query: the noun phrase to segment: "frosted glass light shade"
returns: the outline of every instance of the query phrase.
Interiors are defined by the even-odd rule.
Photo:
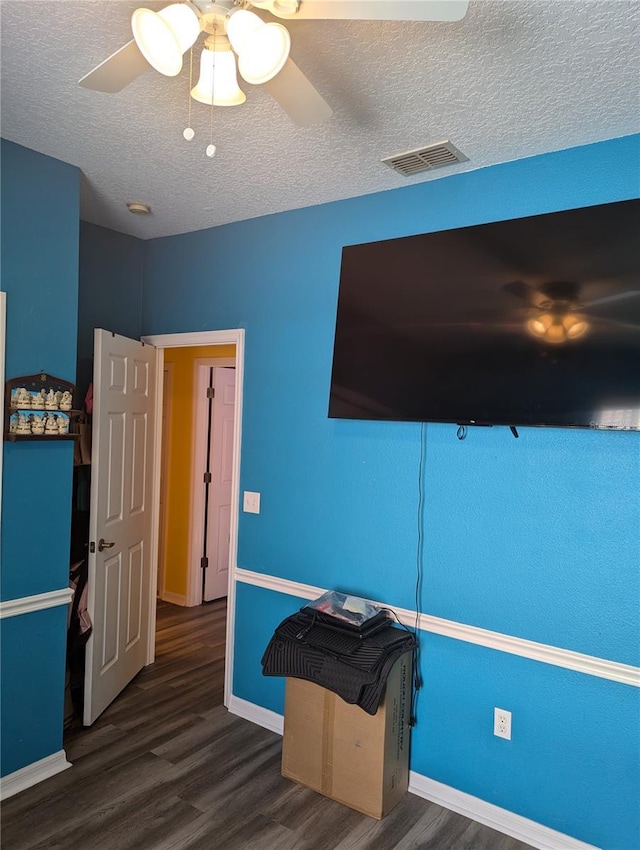
[[[157,12],[143,8],[135,10],[132,16],[132,30],[136,44],[147,61],[158,71],[167,76],[175,76],[181,72],[183,54],[194,44],[200,32],[200,22],[194,11],[184,3],[174,3]]]
[[[258,85],[266,82],[274,77],[282,69],[289,55],[291,43],[290,34],[285,27],[277,23],[265,23],[254,13],[241,9],[237,9],[230,14],[227,24],[227,33],[232,47],[238,55],[238,68],[241,75],[248,83]]]
[[[217,43],[215,52],[207,47],[202,51],[200,63],[200,76],[198,82],[191,91],[191,95],[195,100],[209,105],[222,106],[232,106],[239,105],[245,102],[246,96],[239,87],[237,82],[235,58],[227,43],[221,47]],[[215,41],[220,42],[220,36]]]
[[[588,329],[588,322],[583,318],[574,314],[569,314],[563,318],[563,326],[568,339],[575,339],[581,337]]]

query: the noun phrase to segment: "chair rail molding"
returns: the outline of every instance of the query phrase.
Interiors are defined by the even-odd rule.
[[[73,591],[69,588],[65,588],[26,597],[21,597],[0,602],[0,619],[42,610],[70,603],[73,597]]]
[[[400,622],[413,629],[417,620],[419,630],[425,631],[536,661],[640,688],[640,668],[626,664],[532,641],[527,639],[488,630],[478,627],[421,613],[418,618],[413,610],[392,606],[382,601],[371,600],[380,606],[394,612]],[[327,590],[269,575],[237,568],[234,572],[235,580],[304,599],[315,599]]]

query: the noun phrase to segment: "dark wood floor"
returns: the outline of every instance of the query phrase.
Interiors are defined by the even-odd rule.
[[[7,800],[2,807],[2,850],[184,850],[418,850],[531,850],[526,845],[410,794],[383,820],[374,821],[280,777],[281,737],[228,713],[222,704],[223,689],[225,601],[188,609],[159,602],[156,664],[144,669],[90,729],[72,728],[65,737],[65,750],[74,767]]]

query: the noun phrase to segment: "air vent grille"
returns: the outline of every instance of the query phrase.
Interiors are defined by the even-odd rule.
[[[449,141],[443,142],[399,154],[383,159],[382,162],[404,176],[410,176],[424,171],[468,161],[468,157],[463,154]]]

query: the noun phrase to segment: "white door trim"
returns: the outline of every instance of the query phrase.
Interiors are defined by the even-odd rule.
[[[142,336],[142,341],[158,348],[156,399],[156,421],[161,422],[162,391],[162,378],[164,362],[164,348],[170,348],[215,345],[235,345],[236,392],[236,412],[234,425],[233,456],[232,508],[230,522],[229,575],[227,610],[225,665],[224,705],[228,706],[232,693],[234,649],[233,641],[235,614],[235,599],[238,533],[241,437],[245,330],[239,329]],[[152,495],[152,561],[151,582],[157,584],[158,534],[159,528],[159,482],[161,455],[161,429],[157,429],[155,434]],[[152,610],[149,620],[149,652],[147,664],[153,663],[155,656],[155,606],[150,606]],[[156,597],[157,587],[151,586],[152,599]]]
[[[173,399],[173,363],[168,362],[163,364],[162,376],[163,374],[163,393],[160,424],[158,424],[161,453],[160,487],[159,494],[164,496],[162,507],[159,512],[158,547],[158,597],[165,600],[167,537],[167,518],[166,491],[170,460],[169,448],[165,444],[171,442],[171,409],[165,421],[165,386],[164,375],[167,375],[166,387],[169,391],[169,400]],[[161,492],[164,486],[164,494]]]

